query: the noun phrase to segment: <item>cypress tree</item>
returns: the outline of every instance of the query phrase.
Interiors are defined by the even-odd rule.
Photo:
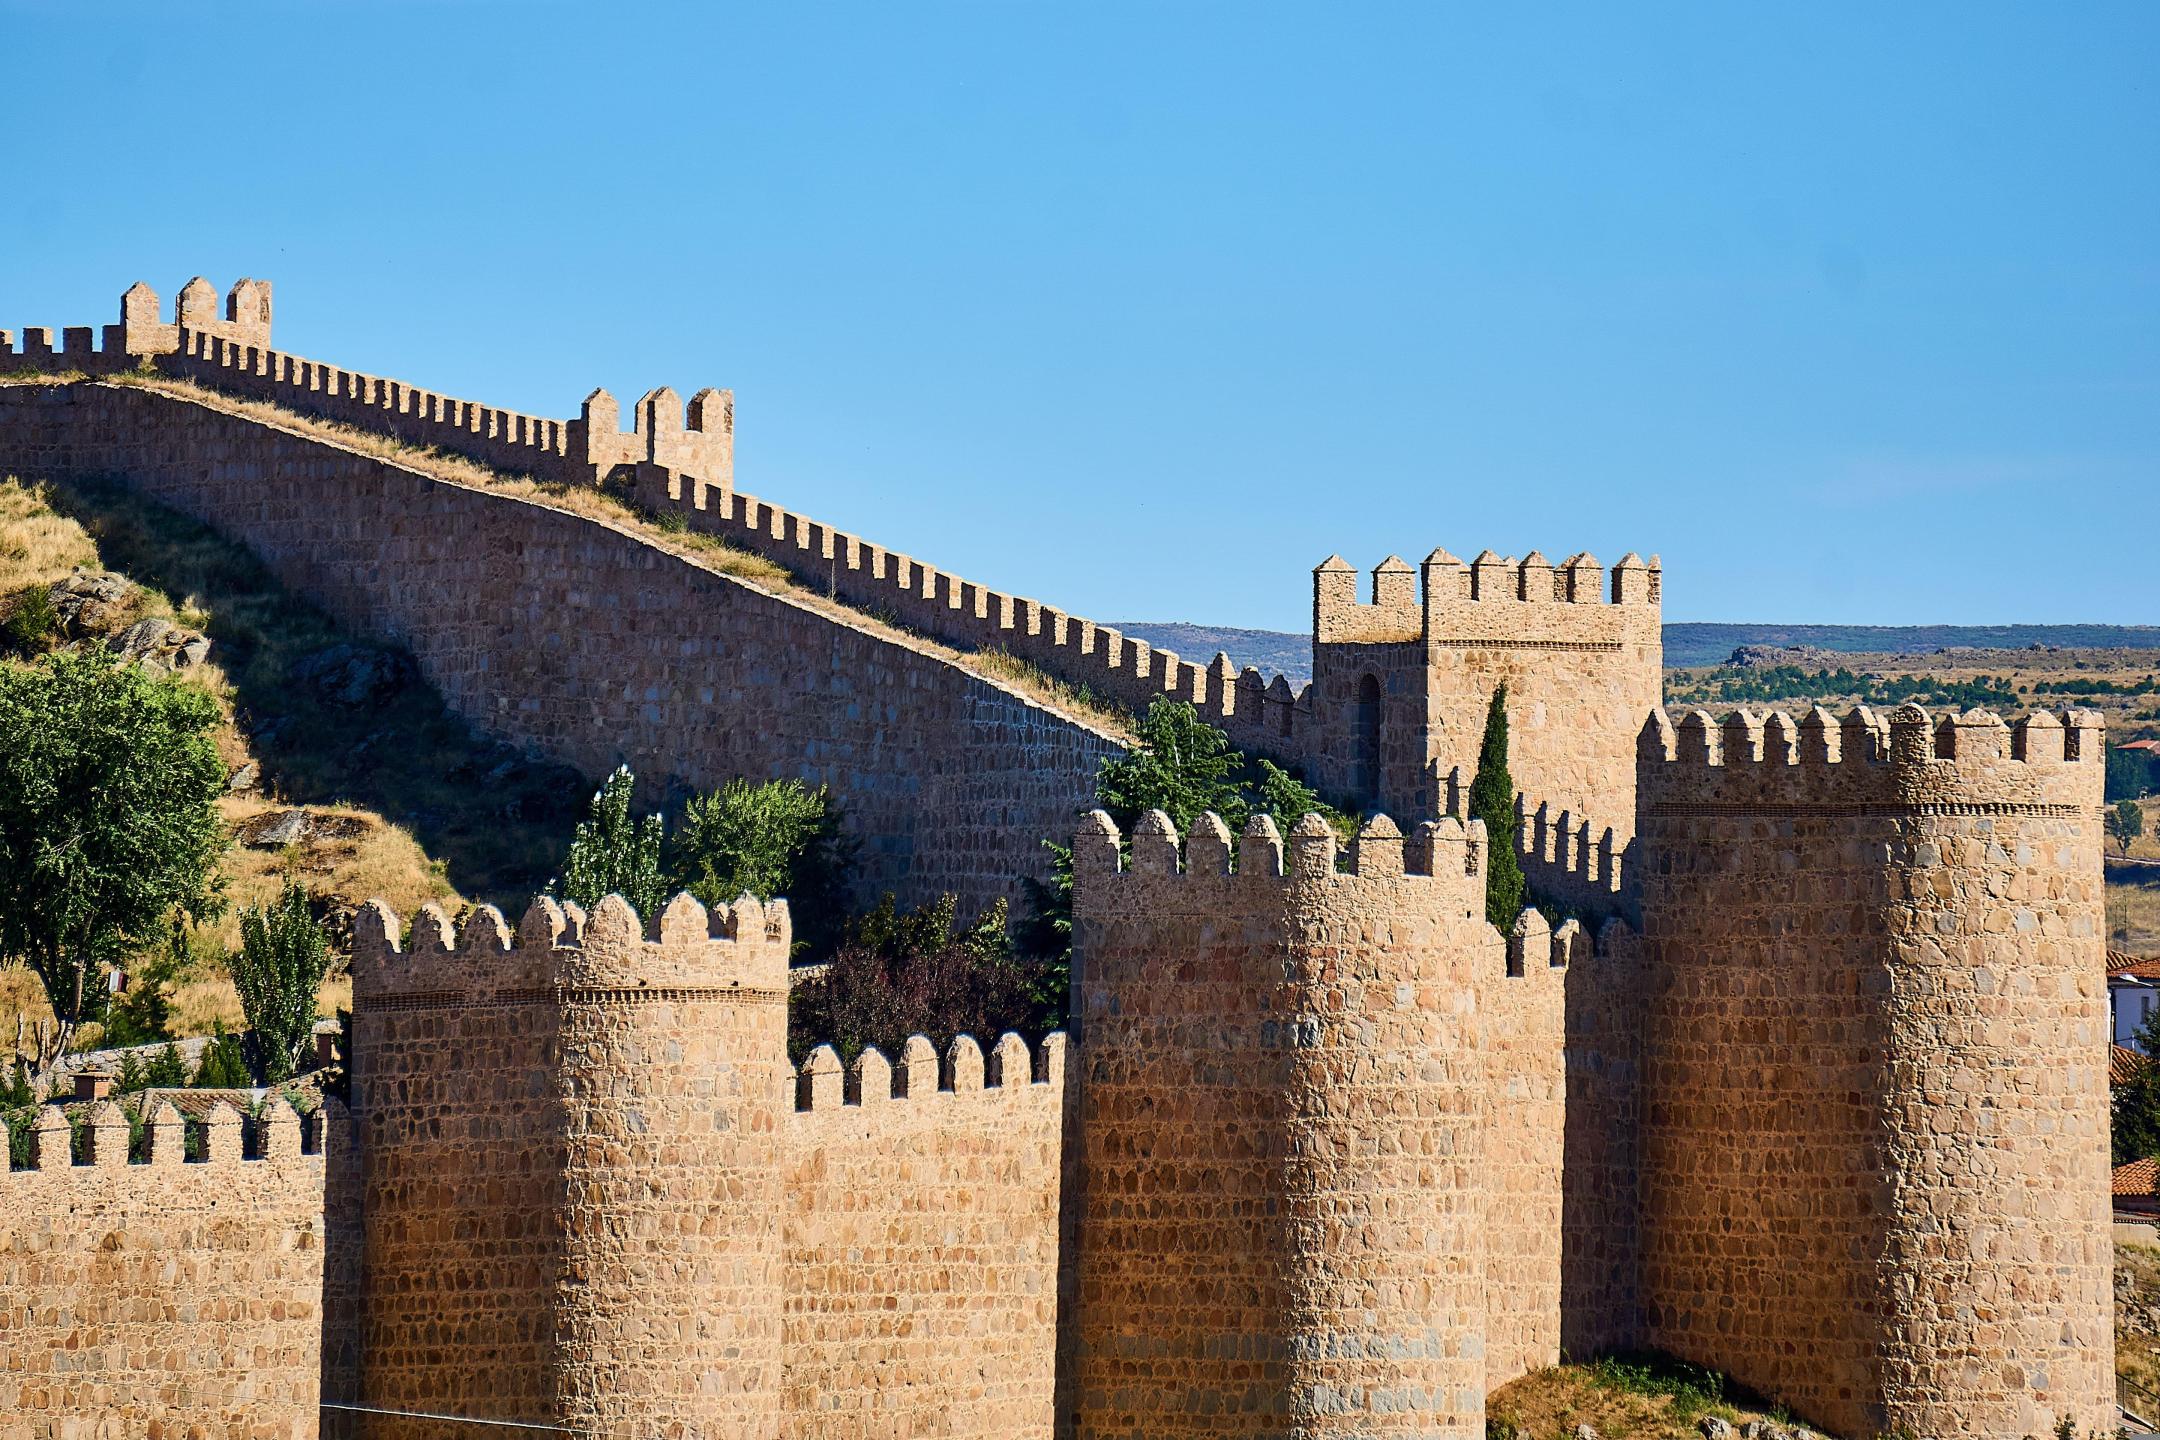
[[[1515,851],[1516,830],[1515,801],[1516,791],[1508,767],[1508,725],[1505,707],[1507,689],[1504,683],[1495,691],[1489,706],[1476,773],[1468,799],[1469,818],[1483,820],[1487,830],[1488,922],[1505,932],[1513,926],[1523,906],[1526,882]]]

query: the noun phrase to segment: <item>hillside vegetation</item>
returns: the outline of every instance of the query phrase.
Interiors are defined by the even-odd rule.
[[[237,838],[221,867],[229,908],[188,936],[185,960],[170,984],[175,1032],[194,1035],[241,1018],[223,956],[239,942],[238,905],[269,901],[289,875],[312,889],[333,938],[344,939],[356,903],[380,895],[406,914],[431,899],[455,911],[471,897],[515,905],[548,880],[586,787],[580,778],[473,735],[418,678],[403,655],[353,642],[313,607],[280,588],[251,553],[193,521],[117,486],[57,484],[12,476],[0,481],[0,617],[15,664],[45,645],[115,644],[207,691],[220,707],[216,745],[231,778],[218,810]],[[18,1016],[34,1022],[49,1013],[34,976],[0,971],[0,1044],[12,1041]],[[324,989],[325,1012],[343,1001],[347,983],[339,976]],[[43,611],[51,630],[37,639],[29,611]]]

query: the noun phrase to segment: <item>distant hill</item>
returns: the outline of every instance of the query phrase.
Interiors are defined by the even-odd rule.
[[[1664,626],[1665,659],[1668,666],[1701,666],[1721,663],[1740,645],[1802,646],[1843,653],[1925,653],[1944,647],[2015,649],[2036,645],[2070,648],[2160,648],[2160,627],[2093,624],[1974,626],[1856,626],[1755,623],[1677,623]],[[1227,652],[1238,666],[1253,665],[1271,676],[1279,671],[1301,685],[1310,675],[1310,636],[1300,633],[1199,625],[1181,622],[1115,622],[1121,632],[1175,652],[1182,658],[1204,664],[1218,652]]]
[[[1720,664],[1740,645],[1804,647],[1843,653],[1928,653],[1940,648],[2021,649],[2037,645],[2061,648],[2096,649],[2115,648],[2160,649],[2160,627],[2095,624],[1970,626],[1951,625],[1907,626],[1851,626],[1798,624],[1676,623],[1663,626],[1665,661],[1669,667]]]
[[[1227,653],[1238,667],[1255,666],[1270,677],[1280,671],[1295,685],[1301,685],[1311,676],[1310,638],[1309,634],[1199,625],[1180,622],[1111,622],[1124,635],[1147,641],[1150,645],[1175,652],[1181,659],[1204,665],[1218,653]]]

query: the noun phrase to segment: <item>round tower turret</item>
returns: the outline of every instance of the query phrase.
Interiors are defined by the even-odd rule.
[[[648,941],[628,904],[611,895],[587,919],[580,949],[562,951],[559,1094],[564,1116],[563,1281],[555,1312],[556,1422],[575,1431],[632,1440],[772,1440],[780,1434],[782,1277],[780,1120],[792,1106],[794,1078],[785,1051],[788,926],[785,905],[762,906],[749,897],[712,915],[687,895],[671,902]]]
[[[1982,711],[1941,721],[1910,705],[1884,721],[1862,709],[1844,717],[1656,716],[1644,733],[1640,776],[1648,1023],[1645,1040],[1642,1220],[1647,1338],[1655,1346],[1719,1368],[1837,1433],[1995,1436],[2045,1433],[2066,1415],[2083,1431],[2114,1423],[2098,728],[2088,716],[2031,716],[2012,728]]]

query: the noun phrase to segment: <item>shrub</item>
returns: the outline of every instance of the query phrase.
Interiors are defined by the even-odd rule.
[[[725,905],[747,892],[764,902],[780,895],[789,899],[798,951],[824,955],[842,932],[851,852],[840,832],[840,817],[827,789],[789,778],[757,784],[738,778],[687,803],[676,841],[675,884],[709,906]]]
[[[0,622],[0,642],[17,655],[34,656],[50,650],[59,633],[60,620],[48,585],[34,584],[15,595],[4,622]]]
[[[250,1088],[254,1082],[246,1061],[245,1050],[240,1037],[226,1032],[221,1021],[215,1025],[213,1037],[205,1049],[191,1084],[193,1088],[206,1089]]]
[[[178,1088],[188,1084],[185,1063],[176,1045],[168,1040],[162,1047],[155,1051],[145,1068],[146,1088]]]
[[[845,1060],[873,1045],[896,1060],[910,1035],[923,1034],[941,1046],[957,1034],[971,1034],[986,1047],[1007,1030],[1039,1030],[1037,966],[1015,953],[1006,931],[1006,906],[995,902],[971,927],[956,929],[956,901],[950,894],[910,912],[899,912],[889,894],[878,907],[859,918],[820,975],[796,986],[790,1004],[790,1053],[799,1061],[817,1043],[831,1043]]]
[[[265,1084],[276,1084],[298,1072],[310,1049],[317,1007],[317,993],[330,963],[326,939],[312,914],[307,889],[289,882],[270,906],[244,908],[241,915],[242,947],[231,956],[231,975],[256,1046]]]

